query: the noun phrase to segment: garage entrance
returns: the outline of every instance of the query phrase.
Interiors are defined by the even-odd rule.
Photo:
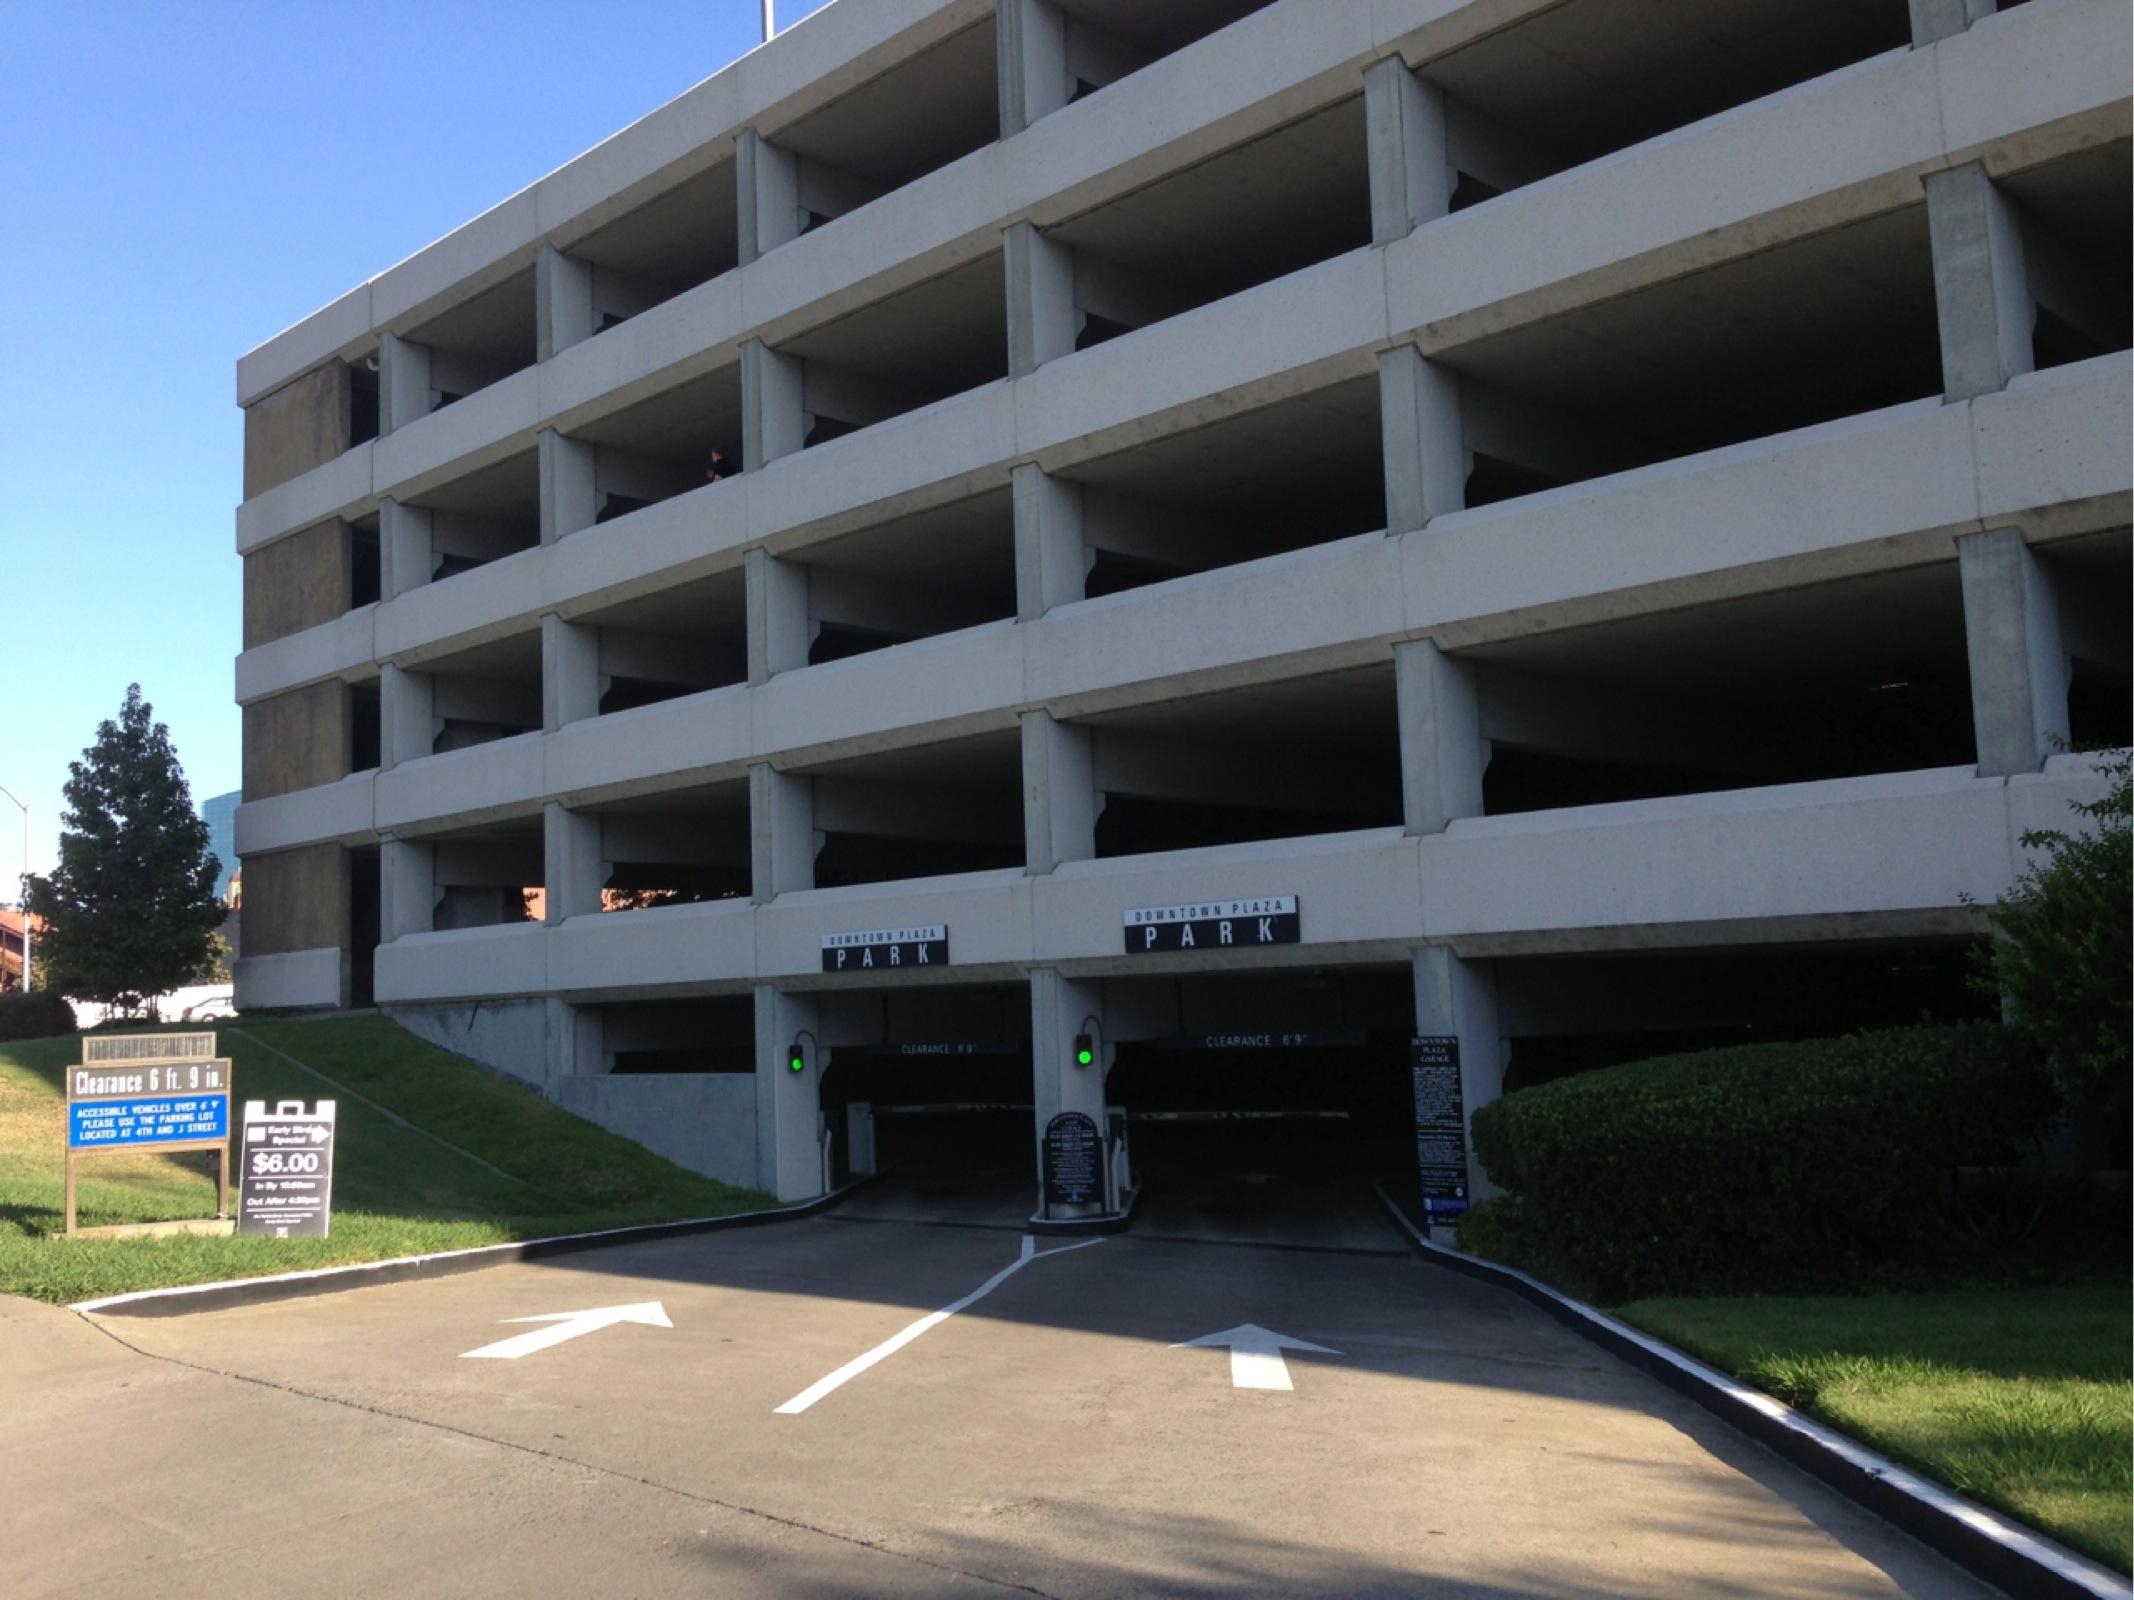
[[[941,1180],[1012,1172],[1027,1180],[1034,1139],[1028,1040],[938,1040],[838,1046],[831,1049],[821,1086],[823,1113],[832,1136],[834,1165],[838,1182],[868,1170]]]
[[[1135,1175],[1143,1189],[1135,1228],[1301,1242],[1386,1242],[1371,1184],[1413,1173],[1415,1142],[1410,1044],[1411,982],[1407,973],[1363,970],[1334,975],[1213,976],[1179,981],[1172,1004],[1185,1029],[1140,1039],[1120,1039],[1106,1085],[1106,1101],[1124,1110]]]

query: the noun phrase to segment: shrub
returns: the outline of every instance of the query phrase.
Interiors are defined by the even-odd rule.
[[[2126,753],[2095,758],[2097,769],[2111,781],[2104,799],[2070,804],[2089,824],[2082,831],[2034,830],[2024,833],[2023,844],[2044,853],[1988,913],[1995,935],[1988,954],[1987,984],[2006,1001],[2008,1021],[2046,1055],[2065,1087],[2071,1111],[2090,1151],[2117,1166],[2125,1163],[2130,1107],[2130,988],[2134,988],[2134,778]]]
[[[1705,1051],[1594,1071],[1508,1095],[1474,1114],[1474,1146],[1492,1180],[1514,1196],[1478,1209],[1462,1236],[1480,1248],[1507,1247],[1569,1288],[1611,1302],[1651,1294],[1804,1291],[1904,1280],[1934,1258],[1957,1207],[1959,1168],[2008,1162],[2051,1121],[2052,1088],[2020,1035],[1994,1025],[1894,1030],[1839,1038]]]
[[[38,1038],[74,1033],[78,1029],[72,1006],[61,994],[48,989],[37,989],[28,992],[14,991],[0,996],[0,1042]]]

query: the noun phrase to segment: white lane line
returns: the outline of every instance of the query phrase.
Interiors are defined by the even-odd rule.
[[[773,1410],[776,1415],[799,1415],[840,1387],[922,1336],[926,1332],[986,1297],[1010,1277],[1034,1261],[1105,1242],[1105,1238],[1094,1238],[1037,1253],[1033,1236],[1024,1235],[1018,1259],[989,1278],[975,1290],[947,1306],[918,1319],[888,1339],[832,1372]]]

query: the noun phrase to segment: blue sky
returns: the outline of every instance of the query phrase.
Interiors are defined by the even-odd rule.
[[[230,696],[242,601],[231,517],[241,491],[241,417],[233,401],[237,356],[713,73],[759,42],[759,0],[0,0],[0,511],[0,782],[32,806],[31,868],[54,863],[66,769],[136,680],[169,727],[197,799],[239,787],[239,717]],[[13,902],[22,851],[19,813],[0,800],[0,901]],[[778,0],[781,29],[823,0]]]

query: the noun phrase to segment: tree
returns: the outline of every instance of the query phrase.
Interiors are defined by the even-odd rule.
[[[2094,1134],[2125,1133],[2130,1101],[2130,983],[2134,977],[2134,782],[2126,752],[2095,758],[2111,785],[2101,801],[2070,803],[2091,825],[2079,831],[2033,830],[2022,835],[2025,846],[2044,851],[1988,913],[1992,929],[1990,982],[2001,996],[2007,1022],[2033,1039],[2065,1087],[2072,1112]]]
[[[26,878],[28,907],[48,924],[39,941],[39,981],[66,995],[129,1009],[187,982],[213,962],[213,939],[225,913],[215,894],[220,862],[208,849],[208,826],[196,813],[166,726],[152,721],[152,710],[135,683],[129,687],[117,720],[103,722],[82,760],[71,763],[57,869],[48,877]]]

